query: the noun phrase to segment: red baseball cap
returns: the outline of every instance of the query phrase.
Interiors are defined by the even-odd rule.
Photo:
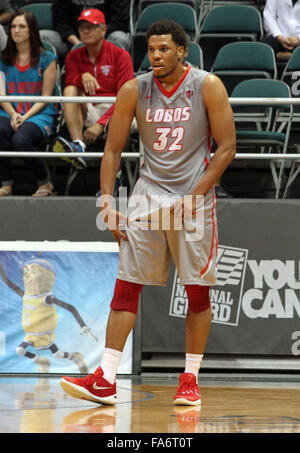
[[[87,21],[93,24],[99,25],[100,24],[106,24],[104,15],[100,10],[96,9],[86,9],[88,10],[83,10],[77,20],[77,23],[82,20]]]

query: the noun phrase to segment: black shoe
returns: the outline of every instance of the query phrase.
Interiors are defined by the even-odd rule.
[[[233,198],[233,196],[227,192],[226,192],[222,186],[216,185],[215,188],[215,193],[217,198]]]

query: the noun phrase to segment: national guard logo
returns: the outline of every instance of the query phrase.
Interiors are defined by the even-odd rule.
[[[109,74],[111,67],[111,65],[102,65],[101,68],[102,71],[105,76],[107,76]]]
[[[218,245],[217,270],[217,284],[210,289],[210,296],[212,312],[212,322],[234,326],[238,326],[241,305],[246,267],[248,254],[248,250],[238,248]],[[176,270],[175,272],[169,314],[171,316],[184,318],[187,312],[188,304],[187,295],[184,286],[181,285]]]

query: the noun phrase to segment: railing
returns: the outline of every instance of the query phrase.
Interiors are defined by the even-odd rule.
[[[56,103],[60,104],[69,103],[90,103],[91,99],[95,103],[114,103],[117,97],[77,96],[16,96],[0,96],[1,102],[35,102]],[[290,153],[286,154],[278,153],[275,154],[271,153],[266,154],[262,153],[238,153],[234,156],[236,160],[268,160],[274,162],[281,162],[284,160],[292,160],[300,165],[300,153]],[[300,99],[296,98],[229,98],[230,103],[236,105],[285,105],[289,104],[296,105],[300,105]],[[40,157],[55,158],[70,157],[70,153],[54,153],[47,151],[42,152],[0,151],[0,157]],[[73,152],[71,157],[79,157],[90,158],[103,157],[104,152],[93,152],[77,153]],[[121,159],[134,160],[140,157],[140,152],[125,152],[121,154]],[[289,178],[290,185],[299,172],[300,169],[295,169],[295,164]]]

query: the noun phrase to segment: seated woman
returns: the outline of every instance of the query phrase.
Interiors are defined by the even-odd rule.
[[[7,44],[1,55],[0,70],[5,75],[6,95],[21,96],[52,96],[56,78],[56,56],[50,52],[43,49],[36,19],[31,11],[20,11],[14,14],[9,24],[7,40]],[[28,102],[1,102],[0,107],[0,151],[26,151],[31,152],[36,150],[36,146],[43,141],[45,137],[52,136],[57,110],[56,105],[39,102],[32,103]],[[25,161],[33,171],[36,179],[38,188],[33,196],[48,196],[53,194],[53,186],[49,178],[44,160],[36,157],[26,157]],[[0,157],[0,196],[12,195],[13,178],[10,158],[6,157]]]

